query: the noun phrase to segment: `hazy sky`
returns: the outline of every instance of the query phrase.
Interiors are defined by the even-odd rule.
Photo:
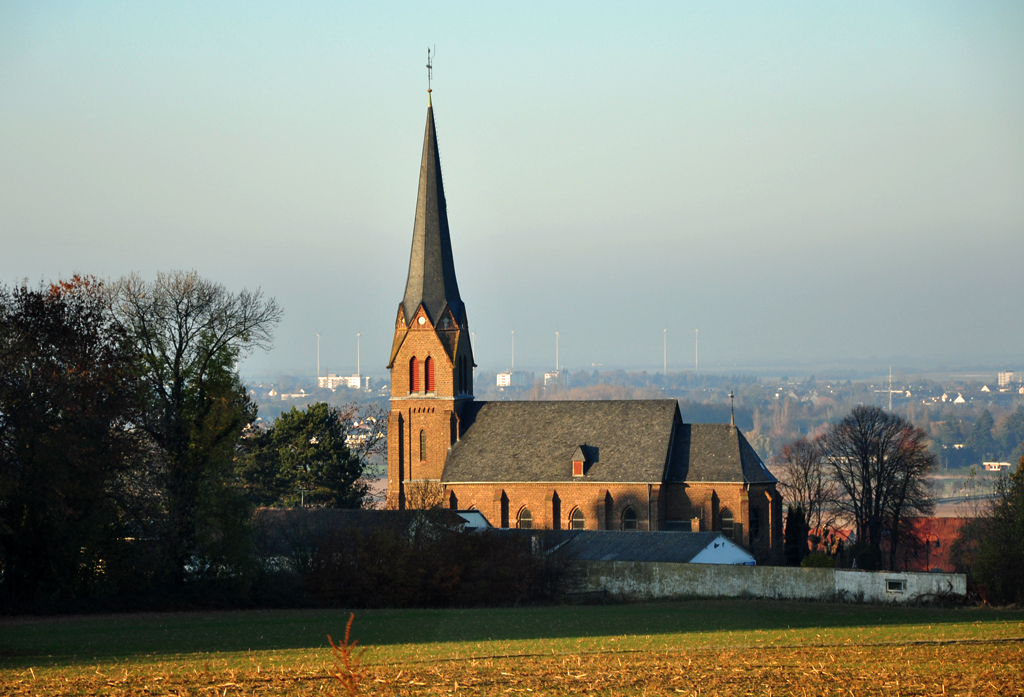
[[[363,373],[382,373],[406,276],[426,106],[426,46],[436,44],[434,102],[456,266],[482,369],[508,368],[510,329],[516,328],[516,366],[544,369],[554,364],[554,331],[560,331],[563,365],[661,369],[663,329],[668,328],[669,370],[692,367],[694,328],[700,327],[702,367],[880,360],[1024,367],[1024,7],[1023,3],[513,3],[267,3],[7,2],[0,4],[0,282],[48,280],[78,272],[108,277],[189,267],[234,289],[260,286],[286,308],[274,351],[247,359],[244,373],[314,372],[317,330],[322,334],[322,365],[334,372],[355,370],[355,333],[361,329]]]

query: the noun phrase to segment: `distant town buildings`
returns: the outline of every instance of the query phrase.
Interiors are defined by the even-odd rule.
[[[1017,382],[1018,382],[1013,371],[1004,371],[997,374],[998,387],[1002,388],[1007,387]]]
[[[322,389],[329,389],[333,391],[340,387],[345,387],[349,389],[360,389],[371,390],[371,381],[369,377],[364,377],[359,375],[345,376],[340,376],[332,374],[326,376],[318,378],[318,387]]]

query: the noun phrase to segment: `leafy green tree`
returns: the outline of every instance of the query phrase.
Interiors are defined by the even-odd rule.
[[[133,425],[139,418],[134,397],[134,357],[130,343],[107,309],[102,287],[94,278],[76,278],[34,290],[25,286],[0,290],[0,587],[9,603],[32,603],[87,595],[113,571],[109,567],[129,516],[131,496],[122,481],[141,446]]]
[[[361,481],[366,460],[351,452],[346,443],[348,411],[317,402],[302,411],[295,408],[281,414],[270,428],[254,438],[248,447],[249,455],[242,460],[237,472],[252,500],[265,505],[307,505],[340,508],[361,508],[368,490]]]
[[[282,312],[273,299],[264,300],[260,292],[241,291],[237,295],[193,272],[160,273],[151,284],[134,275],[119,281],[112,299],[115,313],[141,356],[141,386],[145,408],[139,425],[158,447],[163,463],[161,499],[165,507],[167,528],[164,535],[172,580],[179,585],[193,575],[230,567],[244,556],[242,548],[248,509],[232,485],[237,448],[244,428],[255,419],[256,410],[234,368],[241,356],[257,348],[268,349]]]

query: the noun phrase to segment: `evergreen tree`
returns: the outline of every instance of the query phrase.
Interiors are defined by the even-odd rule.
[[[347,429],[342,410],[324,403],[316,403],[304,410],[292,409],[281,414],[270,428],[253,439],[247,447],[248,453],[240,462],[238,474],[251,500],[263,505],[294,506],[300,505],[342,508],[361,508],[368,489],[360,480],[364,469],[364,460],[351,452],[346,443]]]
[[[788,511],[784,533],[784,550],[787,566],[798,566],[809,551],[808,544],[808,527],[802,506],[791,506]]]

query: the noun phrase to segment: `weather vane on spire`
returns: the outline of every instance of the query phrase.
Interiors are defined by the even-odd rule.
[[[427,62],[426,67],[428,71],[428,94],[432,92],[431,86],[432,78],[432,50],[428,46],[428,58]],[[436,55],[436,47],[433,52],[433,54]]]

